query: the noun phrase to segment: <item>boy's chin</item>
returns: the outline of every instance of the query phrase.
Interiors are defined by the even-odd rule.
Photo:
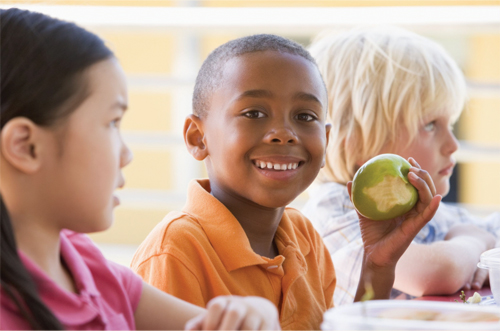
[[[438,194],[442,196],[443,198],[447,196],[450,190],[450,185],[448,181],[445,183],[441,183],[441,185],[437,186],[436,187],[436,194]]]
[[[253,200],[253,202],[260,206],[267,208],[271,208],[273,209],[285,207],[287,206],[295,200],[295,196],[294,198],[287,197],[281,198],[274,197],[272,198],[265,198],[257,199]]]

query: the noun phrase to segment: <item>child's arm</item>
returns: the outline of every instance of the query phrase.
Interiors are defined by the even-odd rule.
[[[472,270],[472,276],[467,279],[463,286],[463,289],[468,290],[472,287],[474,289],[480,289],[488,277],[488,271],[485,269],[477,268],[477,263],[480,259],[480,255],[485,251],[494,248],[496,243],[496,239],[494,235],[484,229],[482,229],[472,224],[457,224],[451,228],[445,237],[445,240],[454,240],[455,242],[459,241],[463,246],[462,250],[467,251],[472,251],[475,246],[477,254],[469,256],[471,262],[467,267]],[[463,260],[464,256],[460,256],[458,258]]]
[[[185,328],[191,330],[242,329],[253,330],[268,329],[279,330],[280,326],[276,307],[266,299],[254,297],[222,296],[215,298],[209,302],[206,310],[179,299],[143,282],[143,289],[140,301],[135,313],[136,326],[137,330],[153,330],[164,329],[181,330]]]
[[[411,184],[418,190],[419,200],[413,209],[401,217],[384,221],[374,221],[359,215],[361,233],[364,249],[363,263],[357,292],[354,301],[360,301],[367,290],[366,286],[372,285],[373,291],[372,299],[388,299],[394,283],[396,264],[414,238],[426,223],[430,221],[437,210],[442,196],[436,195],[434,185],[430,176],[426,171],[421,169],[417,162],[410,157],[409,161],[412,165],[408,177]],[[352,182],[348,182],[348,189],[350,195],[351,193]]]
[[[396,268],[395,288],[406,293],[417,296],[437,294],[453,294],[462,288],[467,289],[477,289],[481,288],[487,277],[487,270],[477,268],[480,254],[486,250],[495,247],[495,238],[490,233],[471,224],[459,224],[450,229],[444,240],[427,245],[419,244],[411,244],[399,261]]]

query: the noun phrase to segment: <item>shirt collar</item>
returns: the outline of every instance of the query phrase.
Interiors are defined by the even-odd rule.
[[[85,262],[81,256],[71,243],[67,236],[71,232],[67,230],[63,230],[60,234],[60,252],[62,259],[67,266],[72,276],[79,293],[85,292],[90,295],[95,296],[100,295],[93,280],[93,277]],[[42,269],[27,256],[23,252],[19,250],[18,253],[22,262],[37,283],[43,288],[51,288],[51,290],[57,289],[62,290]]]
[[[210,194],[211,190],[209,180],[203,179],[201,180],[192,180],[188,187],[187,202],[183,209],[183,211],[195,217],[204,231],[217,254],[226,268],[228,272],[247,266],[267,264],[273,261],[265,258],[255,253],[251,247],[247,236],[237,219],[220,201]],[[293,224],[285,211],[281,220],[277,230],[276,236],[286,246],[292,246],[300,250],[304,256],[308,254],[310,250],[309,244],[305,237],[298,231],[293,230]]]
[[[55,306],[59,307],[54,313],[59,320],[65,325],[77,325],[89,322],[95,318],[98,314],[97,310],[89,305],[85,305],[84,302],[91,302],[91,297],[96,297],[100,296],[95,284],[91,273],[81,256],[71,243],[64,232],[69,233],[70,231],[63,230],[60,234],[60,245],[61,255],[69,270],[77,288],[78,294],[72,293],[67,291],[62,288],[48,276],[45,272],[20,250],[18,252],[21,260],[37,285],[40,296],[48,306]]]
[[[77,250],[72,244],[69,237],[77,233],[67,230],[63,230],[60,235],[61,241],[61,255],[73,276],[76,285],[80,293],[85,292],[92,296],[99,296],[100,294],[94,281],[94,278],[86,263],[83,258]]]
[[[211,244],[228,272],[247,266],[263,264],[267,263],[262,257],[254,252],[251,247],[248,238],[240,224],[230,211],[217,199],[210,194],[211,190],[209,180],[194,180],[189,183],[188,189],[187,202],[183,211],[195,217],[206,234]]]
[[[296,225],[292,221],[290,218],[290,213],[295,213],[300,214],[300,212],[292,208],[287,207],[283,215],[279,225],[276,233],[276,237],[280,240],[287,246],[292,246],[296,248],[300,251],[303,256],[307,256],[310,251],[310,246],[309,242],[304,235],[300,229],[295,229]],[[302,215],[299,216],[303,217]]]

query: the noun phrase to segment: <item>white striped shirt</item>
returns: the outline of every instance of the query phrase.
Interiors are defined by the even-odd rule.
[[[337,276],[337,283],[334,295],[334,304],[337,306],[353,302],[360,275],[363,256],[363,247],[357,214],[349,198],[346,186],[332,182],[311,187],[309,194],[310,198],[301,211],[312,223],[321,236],[331,255]],[[484,219],[473,215],[463,208],[442,202],[433,219],[418,233],[413,242],[419,244],[428,244],[438,241],[443,240],[450,227],[458,223],[472,223],[488,231],[496,236],[498,247],[500,234],[500,213],[495,213]],[[393,296],[401,292],[393,291]]]

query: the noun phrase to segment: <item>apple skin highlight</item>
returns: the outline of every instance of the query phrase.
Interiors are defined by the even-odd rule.
[[[359,213],[365,217],[374,220],[386,220],[398,217],[406,213],[413,208],[418,200],[418,193],[414,186],[408,181],[408,174],[411,166],[408,161],[396,154],[381,154],[369,160],[359,168],[354,177],[352,187],[352,199],[354,206]]]

